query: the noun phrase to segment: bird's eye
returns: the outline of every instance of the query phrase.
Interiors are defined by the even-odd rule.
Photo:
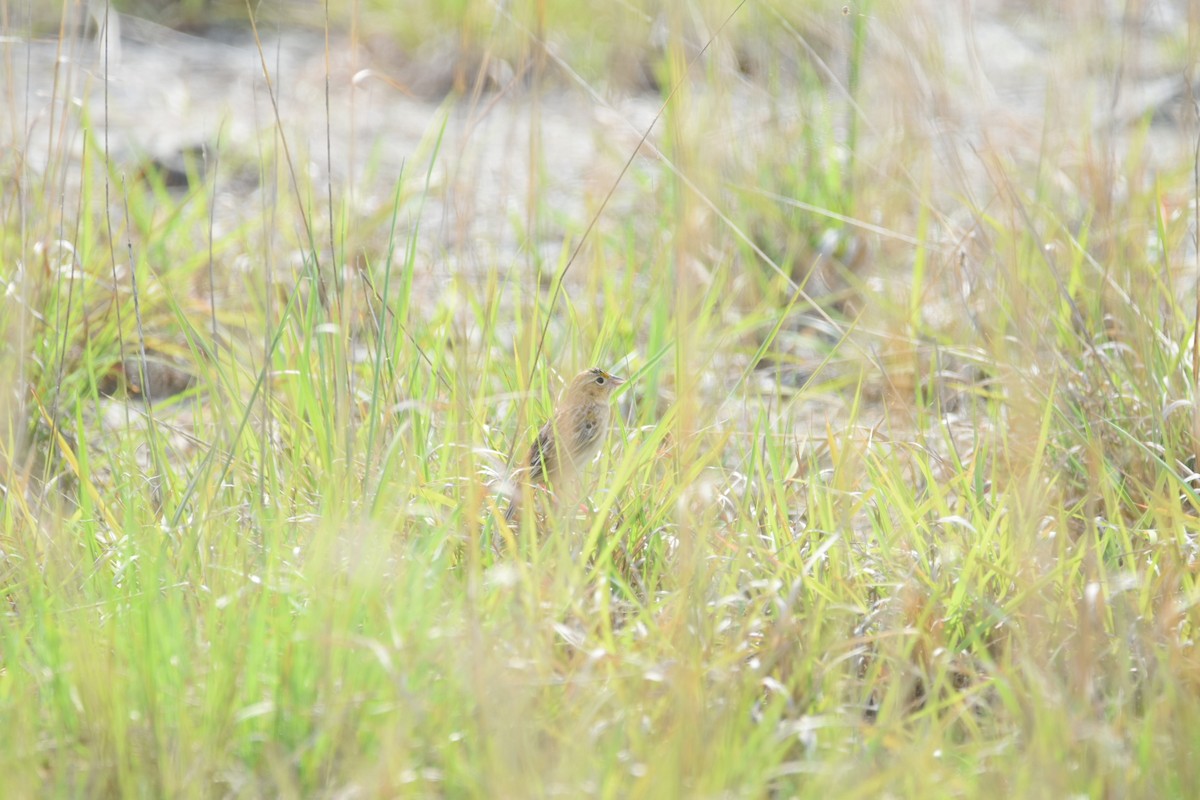
[[[598,375],[595,380],[596,384],[601,386],[605,384],[606,380],[605,376],[601,375]]]

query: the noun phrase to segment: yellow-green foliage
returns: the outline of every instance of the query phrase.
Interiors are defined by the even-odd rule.
[[[1152,108],[1107,140],[1089,113],[1064,119],[1048,96],[1040,138],[1002,129],[940,135],[963,81],[931,42],[933,3],[647,2],[371,0],[329,8],[332,91],[362,91],[352,132],[283,74],[279,115],[262,89],[250,147],[230,124],[183,160],[184,188],[173,188],[151,155],[108,149],[98,106],[58,101],[60,127],[9,128],[0,201],[0,752],[0,797],[1189,797],[1200,783],[1197,555],[1193,162],[1152,163]],[[615,426],[579,505],[503,525],[503,479],[571,373],[596,364],[626,377]],[[434,43],[447,41],[462,68],[433,101],[347,69],[441,69]],[[589,168],[563,190],[560,129],[546,120],[565,107],[599,123]],[[1087,68],[1097,47],[1133,60],[1136,24],[1094,23],[1057,38]],[[118,8],[174,25],[246,19],[245,5],[130,3]],[[430,120],[419,142],[395,159],[409,116],[373,128],[367,91],[379,85],[385,99]],[[492,159],[529,165],[504,203],[470,154],[493,136]],[[263,37],[279,19],[320,31],[320,4],[250,4]],[[378,64],[351,49],[377,35],[406,56]],[[1081,2],[1036,18],[1058,32],[1088,17]],[[1187,59],[1180,32],[1159,43],[1164,58]],[[17,36],[0,44],[6,65],[25,57]],[[26,84],[5,79],[5,97],[21,99]]]

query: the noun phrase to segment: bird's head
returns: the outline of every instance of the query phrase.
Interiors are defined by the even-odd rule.
[[[569,403],[586,402],[590,400],[601,401],[606,401],[615,389],[626,382],[624,379],[611,374],[599,368],[592,368],[581,373],[574,378],[568,386],[564,393],[564,400]]]

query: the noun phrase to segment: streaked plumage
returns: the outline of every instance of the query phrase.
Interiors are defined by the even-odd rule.
[[[518,491],[506,513],[506,520],[512,521],[520,502],[519,486],[525,482],[553,486],[572,480],[596,455],[608,431],[611,418],[610,399],[613,391],[626,381],[599,368],[594,368],[578,374],[562,393],[555,415],[540,430],[518,475]]]

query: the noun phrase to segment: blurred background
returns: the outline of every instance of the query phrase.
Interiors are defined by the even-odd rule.
[[[560,259],[594,219],[600,231],[568,278],[582,282],[613,257],[663,261],[695,279],[727,264],[742,304],[784,303],[799,283],[807,297],[797,311],[835,337],[826,313],[854,315],[873,302],[908,293],[914,243],[927,247],[920,278],[936,288],[876,319],[891,334],[910,324],[917,303],[926,321],[965,341],[971,322],[956,312],[991,280],[988,215],[998,212],[1015,183],[1036,184],[1038,198],[1075,228],[1117,217],[1130,180],[1150,183],[1189,156],[1195,118],[1190,87],[1195,68],[1186,2],[945,3],[616,2],[593,6],[568,0],[515,2],[416,0],[331,6],[303,2],[11,3],[6,7],[5,94],[9,166],[77,181],[85,131],[117,169],[156,169],[177,188],[203,180],[214,190],[213,224],[217,235],[244,220],[247,207],[284,191],[263,169],[289,171],[292,192],[309,192],[354,217],[338,247],[350,268],[385,251],[390,236],[413,236],[421,258],[415,277],[425,301],[439,295],[455,275],[479,281],[493,267],[522,281],[553,280]],[[268,230],[284,260],[303,260],[302,247],[329,239],[334,215],[315,213],[295,250],[297,231]],[[783,363],[821,355],[788,328],[780,339]],[[428,176],[427,193],[397,186],[403,173]],[[422,216],[390,213],[419,197]],[[1135,175],[1121,168],[1131,146],[1136,148]],[[660,213],[684,192],[667,228]],[[98,36],[105,15],[119,37]]]
[[[66,796],[551,796],[1137,796],[1188,796],[1196,775],[1200,537],[1196,218],[1198,3],[1185,0],[862,0],[417,0],[337,3],[0,0],[0,598],[0,722],[12,733],[0,747],[0,795],[33,797],[47,783]],[[563,513],[550,536],[513,538],[494,513],[510,464],[549,413],[564,376],[597,364],[630,379],[583,511]]]

